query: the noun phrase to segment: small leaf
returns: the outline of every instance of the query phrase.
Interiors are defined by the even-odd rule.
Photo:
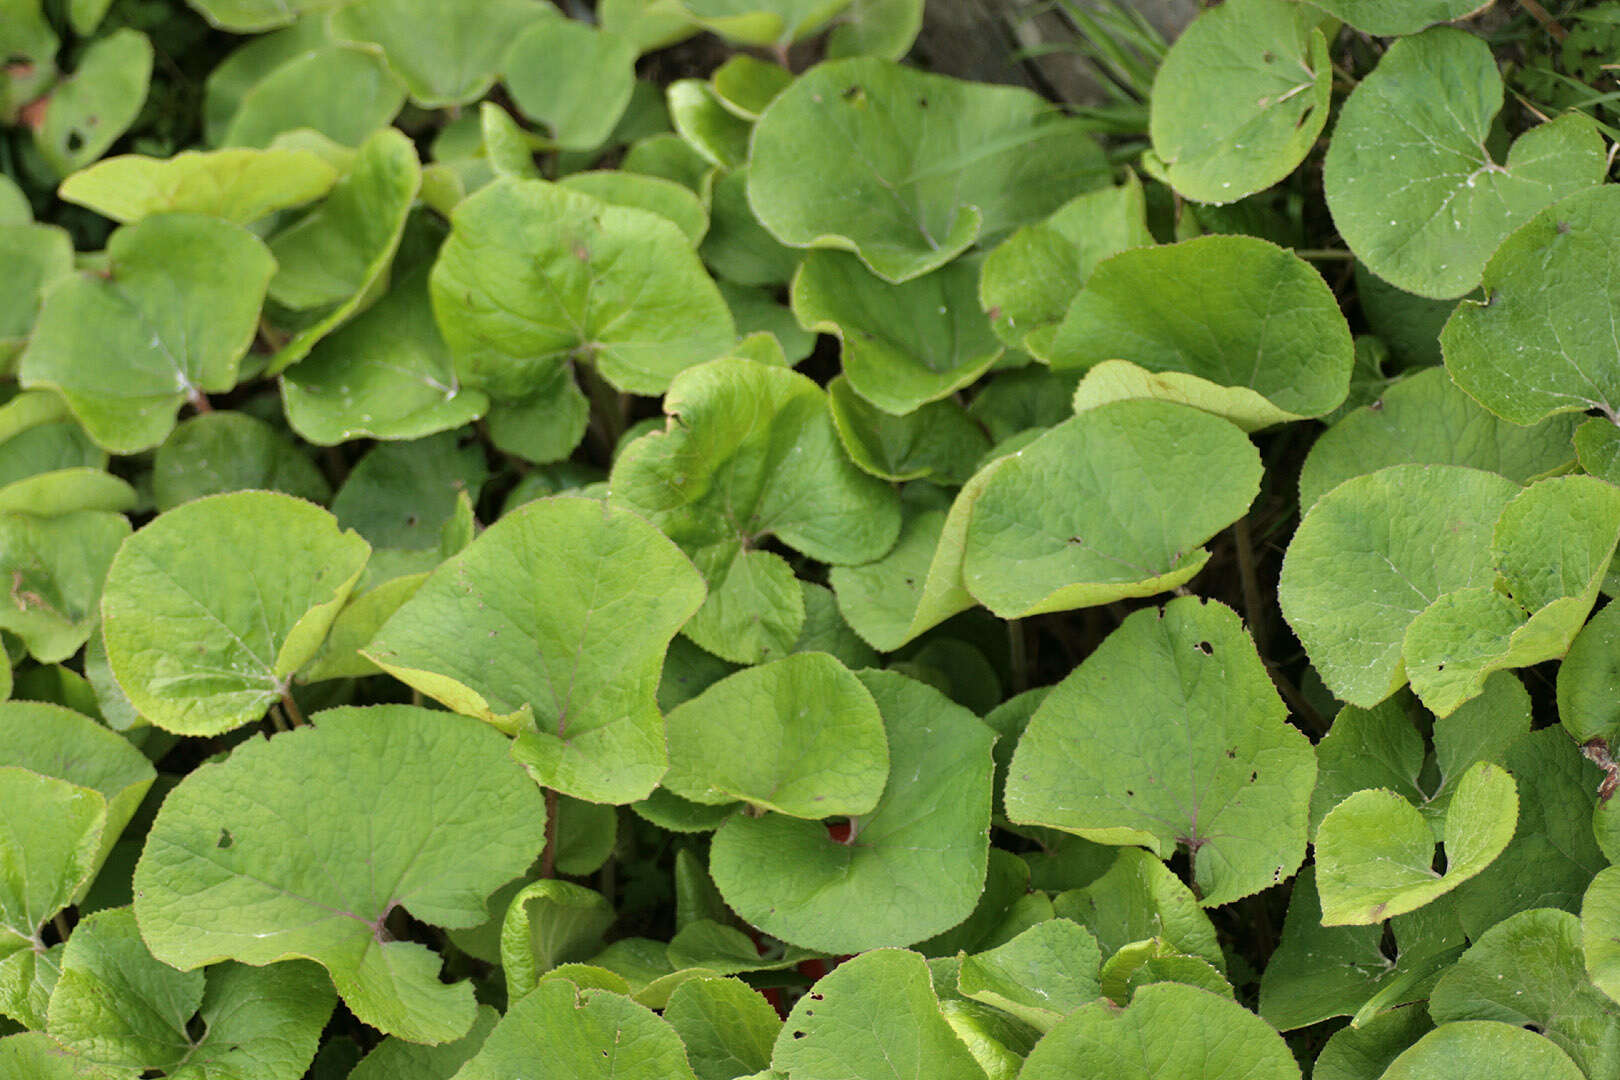
[[[398,906],[428,923],[449,927],[473,926],[487,917],[484,898],[535,860],[543,843],[544,813],[540,794],[509,759],[505,739],[472,720],[398,705],[328,710],[307,726],[270,740],[242,743],[226,761],[197,768],[164,800],[135,873],[136,916],[147,945],[162,962],[186,970],[226,958],[260,966],[295,956],[312,959],[326,967],[346,1004],[363,1022],[413,1041],[443,1042],[464,1036],[476,1018],[471,987],[438,982],[438,957],[419,943],[393,940],[384,923]],[[366,829],[335,832],[320,826],[332,820],[371,823]],[[258,793],[251,801],[239,797],[246,784]],[[301,868],[324,867],[314,878]]]
[[[329,500],[332,492],[324,477],[301,449],[266,423],[241,412],[213,412],[192,417],[178,425],[154,456],[152,482],[153,498],[158,511],[166,511],[198,497],[252,489],[279,491],[318,503]]]
[[[610,903],[601,895],[584,887],[557,880],[538,880],[522,888],[510,901],[500,933],[500,961],[505,973],[508,1000],[515,1001],[532,991],[544,974],[562,964],[586,960],[602,950],[604,933],[617,917]]]
[[[180,405],[208,393],[230,391],[237,383],[239,362],[254,338],[266,287],[276,266],[266,246],[242,227],[196,214],[165,214],[117,230],[108,241],[106,274],[81,272],[52,289],[18,372],[22,385],[50,387],[63,394],[75,416],[99,445],[118,454],[157,447],[169,433]]]
[[[702,581],[676,547],[636,515],[576,497],[535,501],[501,518],[458,555],[449,558],[389,620],[362,653],[395,676],[448,705],[519,736],[514,752],[542,784],[584,799],[623,803],[647,797],[666,768],[664,724],[653,699],[667,642],[702,602]]]
[[[125,27],[90,43],[80,57],[74,74],[57,85],[46,100],[42,123],[34,130],[34,144],[58,176],[66,176],[98,160],[136,120],[144,105],[152,72],[154,49],[146,35]]]
[[[503,78],[515,104],[526,117],[549,126],[558,147],[585,151],[604,143],[629,104],[634,86],[635,47],[629,39],[574,19],[550,17],[532,23],[511,41],[504,63]],[[478,22],[487,18],[480,12]]]
[[[697,1080],[728,1080],[769,1068],[772,1049],[783,1023],[759,991],[735,979],[702,979],[683,983],[672,995],[662,1015],[681,1037]]]
[[[1076,193],[1101,186],[1108,175],[1101,154],[1084,127],[1065,120],[1035,95],[1023,89],[967,83],[873,58],[824,62],[795,81],[761,114],[752,143],[748,198],[762,224],[782,242],[795,247],[831,247],[854,251],[877,276],[898,283],[940,267],[975,243],[1044,217]],[[803,146],[840,146],[848,149],[811,170],[803,166]]]
[[[1150,113],[1153,148],[1166,167],[1168,183],[1183,196],[1202,204],[1226,204],[1269,187],[1291,174],[1313,147],[1328,118],[1333,72],[1327,41],[1317,27],[1322,15],[1314,8],[1277,0],[1240,0],[1200,14],[1180,35],[1165,55],[1153,83]]]
[[[1601,140],[1585,115],[1569,115],[1533,128],[1514,144],[1504,165],[1494,161],[1485,144],[1502,100],[1502,80],[1489,47],[1483,40],[1455,28],[1437,28],[1395,42],[1344,103],[1324,165],[1325,197],[1340,235],[1369,270],[1402,290],[1439,299],[1460,297],[1477,286],[1490,255],[1512,230],[1558,199],[1601,182],[1605,169]]]
[[[0,587],[7,591],[0,603],[0,628],[17,635],[37,661],[56,664],[73,656],[93,633],[108,567],[131,529],[126,518],[119,514],[95,510],[84,510],[48,518],[25,513],[0,513]]]
[[[235,149],[206,152],[186,151],[166,159],[131,154],[107,159],[68,177],[59,188],[58,197],[86,207],[126,225],[157,213],[188,212],[208,215],[245,225],[273,213],[323,197],[339,177],[336,169],[313,153],[302,150]]]
[[[1316,837],[1318,886],[1321,893],[1324,925],[1366,925],[1422,907],[1485,869],[1507,847],[1517,821],[1518,799],[1513,778],[1498,766],[1479,762],[1462,777],[1445,817],[1446,871],[1434,871],[1434,836],[1421,814],[1400,796],[1385,790],[1363,790],[1342,801],[1322,821]]]
[[[1037,924],[997,948],[963,958],[958,985],[962,995],[997,1007],[1046,1032],[1067,1014],[1101,995],[1097,972],[1102,958],[1094,935],[1067,919],[1055,918]]]
[[[316,39],[292,40],[292,48],[283,56],[276,50],[265,57],[270,60],[241,91],[232,114],[222,122],[218,143],[227,147],[267,147],[284,132],[310,128],[343,147],[356,147],[390,123],[405,102],[406,87],[388,67],[377,47],[327,42],[320,18],[307,20]]]
[[[118,681],[141,714],[164,729],[195,736],[219,734],[260,719],[285,690],[293,674],[313,657],[365,566],[370,547],[353,532],[342,532],[329,512],[289,495],[247,490],[196,500],[163,514],[122,545],[108,570],[102,609],[109,662]],[[193,540],[200,535],[211,538],[207,560],[200,559]],[[187,643],[182,650],[169,647],[178,640]]]
[[[331,32],[336,39],[373,43],[381,47],[391,70],[403,79],[415,104],[429,109],[465,105],[483,96],[493,84],[500,66],[515,38],[531,23],[555,16],[553,10],[532,0],[363,0],[338,7],[331,19]]]

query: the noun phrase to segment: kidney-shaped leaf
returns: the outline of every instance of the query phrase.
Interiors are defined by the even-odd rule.
[[[320,968],[303,960],[260,968],[230,963],[201,971],[181,972],[155,959],[141,940],[131,909],[125,907],[98,912],[78,924],[62,957],[62,974],[51,1000],[48,1023],[50,1034],[81,1059],[100,1067],[158,1071],[172,1080],[298,1080],[308,1067],[336,997]],[[200,1022],[203,1030],[194,1036],[189,1025]]]
[[[1505,165],[1496,163],[1485,146],[1491,125],[1502,104],[1503,83],[1488,43],[1459,29],[1439,28],[1393,43],[1373,71],[1360,82],[1343,107],[1324,165],[1324,193],[1338,231],[1366,268],[1405,291],[1442,300],[1461,296],[1478,285],[1488,258],[1511,231],[1557,199],[1600,183],[1605,171],[1603,142],[1586,116],[1576,111],[1531,129],[1513,145]]]
[[[1268,1024],[1232,1000],[1192,986],[1164,983],[1140,987],[1124,1011],[1103,1000],[1079,1009],[1053,1028],[1032,1050],[1019,1076],[1023,1080],[1084,1080],[1105,1076],[1113,1080],[1298,1080],[1300,1071],[1286,1043]]]
[[[681,374],[663,401],[669,427],[631,442],[618,459],[610,478],[610,501],[645,514],[691,556],[709,584],[710,599],[685,632],[704,648],[731,661],[749,664],[790,649],[803,627],[802,593],[785,560],[756,546],[771,536],[810,557],[834,564],[857,564],[881,557],[894,544],[900,525],[899,501],[885,483],[860,471],[844,454],[823,391],[808,378],[793,371],[740,359],[723,359]]]
[[[1447,809],[1444,827],[1446,871],[1433,870],[1435,835],[1421,813],[1401,796],[1384,789],[1361,790],[1342,801],[1323,818],[1316,835],[1317,877],[1324,925],[1369,925],[1422,907],[1484,870],[1506,847],[1517,825],[1519,799],[1513,778],[1501,767],[1481,761],[1464,774]]]
[[[1154,150],[1165,165],[1168,183],[1188,199],[1207,204],[1226,204],[1272,186],[1295,170],[1313,146],[1327,121],[1333,73],[1326,39],[1316,27],[1322,17],[1314,7],[1286,0],[1233,0],[1202,13],[1172,44],[1158,70],[1152,91],[1150,121]]]
[[[255,335],[266,287],[277,264],[261,241],[240,226],[195,214],[164,214],[117,230],[108,241],[106,273],[83,272],[53,288],[44,304],[31,341],[19,364],[22,385],[52,387],[63,395],[75,415],[98,444],[115,453],[130,453],[156,446],[166,437],[183,402],[235,387],[239,362]]]
[[[864,671],[857,676],[876,700],[887,730],[890,764],[888,783],[872,813],[851,819],[843,841],[834,838],[823,824],[772,813],[759,817],[736,814],[718,830],[711,851],[711,871],[725,901],[743,918],[766,932],[796,945],[838,953],[917,942],[960,923],[972,912],[985,880],[994,734],[972,714],[933,688],[893,672]]]
[[[295,497],[263,491],[242,491],[195,500],[161,515],[124,543],[109,568],[102,606],[108,657],[113,672],[137,711],[162,728],[189,735],[216,735],[261,718],[286,689],[293,675],[315,655],[366,564],[371,548],[354,531],[341,531],[330,512]]]
[[[1127,249],[1098,265],[1039,354],[1056,368],[1090,368],[1109,359],[1122,359],[1162,376],[1183,393],[1200,393],[1200,406],[1226,416],[1247,429],[1328,413],[1346,399],[1355,353],[1348,325],[1328,285],[1314,269],[1290,252],[1250,236],[1212,235],[1172,245]]]
[[[460,553],[445,562],[384,625],[363,653],[390,673],[453,708],[519,736],[513,751],[542,784],[590,801],[624,803],[647,797],[667,767],[663,720],[654,699],[667,643],[703,601],[703,584],[691,564],[672,543],[637,515],[582,498],[537,500],[501,518]]]
[[[670,767],[661,784],[678,796],[707,805],[745,801],[757,808],[814,820],[836,815],[861,815],[874,810],[889,774],[889,757],[882,718],[869,690],[837,660],[825,653],[809,651],[743,670],[722,680],[670,712],[666,720]]]
[[[1511,481],[1494,473],[1452,465],[1397,465],[1347,480],[1328,492],[1304,515],[1285,556],[1278,589],[1279,605],[1329,689],[1342,701],[1370,709],[1408,681],[1402,652],[1407,630],[1421,613],[1444,594],[1492,582],[1491,531],[1499,514],[1520,488]]]
[[[1191,851],[1194,877],[1206,906],[1226,903],[1283,881],[1299,867],[1305,852],[1309,798],[1316,774],[1315,755],[1304,735],[1287,723],[1286,710],[1237,614],[1217,603],[1188,597],[1130,615],[1037,709],[1019,743],[1008,773],[1005,808],[1012,821],[1054,827],[1103,843],[1142,844],[1167,857],[1178,844]]]
[[[681,230],[667,219],[643,210],[617,206],[538,180],[499,180],[456,206],[453,228],[429,280],[434,309],[463,379],[497,398],[520,398],[531,392],[555,366],[569,360],[594,363],[605,378],[623,391],[661,394],[680,370],[720,355],[734,340],[731,313]]]
[[[832,247],[853,251],[879,276],[897,283],[942,266],[976,242],[1046,216],[1071,196],[1108,182],[1107,166],[1091,135],[1028,90],[959,81],[868,57],[822,63],[789,86],[761,113],[752,141],[747,197],[761,223],[783,243],[797,247]],[[805,146],[837,146],[841,150],[806,168]]]
[[[985,484],[967,523],[962,579],[971,594],[1003,619],[1089,606],[1166,591],[1193,578],[1210,556],[1199,546],[1244,514],[1257,492],[1262,467],[1256,450],[1239,429],[1222,419],[1183,405],[1136,399],[1099,406],[1062,423],[1010,457]]]
[[[208,152],[186,151],[166,159],[131,154],[106,159],[65,179],[58,192],[61,199],[82,205],[121,223],[131,223],[160,212],[193,212],[246,225],[276,211],[306,203],[324,195],[338,179],[338,170],[317,155],[305,150],[228,149]]]
[[[1469,1080],[1478,1076],[1534,1077],[1538,1080],[1582,1080],[1584,1073],[1556,1044],[1534,1032],[1512,1024],[1493,1021],[1468,1021],[1446,1023],[1431,1031],[1393,1060],[1381,1080]]]
[[[485,922],[488,894],[525,871],[544,845],[545,810],[540,793],[508,756],[506,738],[473,720],[409,706],[333,709],[313,717],[313,726],[240,746],[223,762],[201,766],[170,793],[157,815],[134,875],[135,912],[145,941],[158,959],[183,971],[228,958],[257,966],[302,956],[324,965],[349,1008],[367,1024],[416,1042],[442,1042],[465,1035],[476,1017],[471,986],[446,986],[438,981],[439,957],[420,943],[395,940],[385,924],[397,906],[428,923],[453,928]]]

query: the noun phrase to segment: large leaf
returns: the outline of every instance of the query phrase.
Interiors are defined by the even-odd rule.
[[[665,1020],[621,994],[599,989],[582,989],[564,978],[547,980],[510,1007],[473,1058],[454,1075],[454,1080],[502,1080],[523,1074],[541,1060],[550,1074],[585,1080],[695,1080],[680,1038]]]
[[[735,979],[696,979],[684,983],[674,991],[662,1014],[680,1036],[686,1048],[687,1057],[698,1080],[725,1080],[769,1068],[773,1046],[783,1022],[759,991]]]
[[[1124,1011],[1103,1000],[1074,1011],[1036,1045],[1019,1074],[1020,1080],[1083,1080],[1104,1075],[1114,1080],[1298,1080],[1300,1070],[1286,1044],[1269,1025],[1231,1000],[1194,987],[1167,983],[1142,987]]]
[[[7,588],[6,602],[0,603],[0,628],[18,636],[35,659],[43,663],[63,662],[77,652],[93,632],[108,568],[130,529],[127,519],[119,514],[95,510],[85,510],[48,518],[25,513],[0,513],[0,586]],[[37,504],[24,507],[31,510],[41,509]]]
[[[882,718],[870,692],[843,665],[825,653],[808,652],[745,669],[722,680],[670,712],[666,720],[670,767],[660,783],[676,795],[703,804],[746,802],[758,809],[814,820],[836,815],[862,815],[874,810],[889,774],[889,756]]]
[[[1050,1030],[1064,1016],[1101,995],[1098,972],[1101,956],[1095,936],[1068,919],[1056,918],[1040,922],[996,948],[963,958],[957,985],[963,995],[1003,1009],[1042,1031]]]
[[[591,801],[627,802],[646,797],[666,769],[664,726],[654,696],[667,643],[703,601],[703,582],[675,545],[634,514],[585,499],[556,498],[536,501],[502,517],[459,554],[446,561],[384,625],[363,653],[390,673],[452,707],[519,736],[514,752],[542,784]]]
[[[341,531],[331,513],[295,497],[260,491],[243,491],[196,500],[161,515],[122,545],[108,572],[102,607],[108,658],[115,676],[137,710],[156,725],[183,734],[213,736],[259,719],[286,690],[294,674],[313,657],[365,566],[370,546],[351,531]],[[206,553],[198,551],[196,537],[209,537]]]
[[[1167,857],[1179,844],[1191,852],[1194,879],[1206,906],[1224,904],[1282,881],[1297,869],[1304,858],[1309,800],[1316,773],[1315,755],[1303,735],[1287,723],[1287,712],[1237,614],[1219,604],[1189,597],[1172,600],[1164,609],[1135,612],[1047,697],[1031,719],[1008,771],[1006,810],[1013,821],[1062,829],[1101,843],[1142,844]]]
[[[341,6],[331,19],[331,31],[335,38],[374,43],[381,47],[390,67],[405,83],[414,102],[426,109],[466,105],[484,95],[493,84],[502,61],[516,36],[532,22],[554,16],[554,9],[533,0],[362,0]]]
[[[1611,420],[1620,412],[1620,374],[1608,325],[1620,298],[1611,284],[1615,245],[1620,239],[1620,205],[1614,189],[1604,186],[1577,193],[1538,214],[1500,245],[1483,271],[1487,300],[1462,302],[1447,323],[1440,338],[1448,370],[1459,386],[1491,411],[1516,424],[1531,424],[1553,413],[1602,409]]]
[[[338,179],[338,170],[317,155],[305,150],[270,150],[234,149],[208,152],[186,151],[166,159],[131,154],[107,159],[69,177],[58,189],[59,198],[88,207],[118,222],[131,223],[157,213],[188,212],[212,215],[243,225],[323,196]]]
[[[836,840],[822,823],[769,812],[760,818],[736,814],[716,834],[711,851],[711,871],[725,901],[747,921],[786,942],[835,953],[917,942],[958,924],[971,914],[985,881],[994,735],[978,719],[934,689],[896,673],[867,671],[858,676],[877,702],[888,734],[890,778],[873,812],[849,820],[848,835]]]
[[[1494,161],[1485,144],[1502,102],[1502,79],[1487,43],[1458,29],[1439,28],[1395,42],[1345,102],[1324,165],[1324,192],[1337,229],[1356,256],[1376,275],[1410,293],[1442,299],[1462,296],[1478,285],[1487,260],[1509,232],[1558,199],[1601,182],[1605,169],[1602,141],[1587,117],[1576,112],[1531,129],[1514,144],[1504,165]]]
[[[1003,619],[1107,603],[1123,598],[1153,595],[1186,583],[1210,557],[1200,546],[1244,513],[1257,492],[1261,469],[1257,451],[1232,423],[1185,406],[1154,401],[1123,401],[1093,408],[1059,425],[1007,459],[984,483],[967,523],[961,578],[970,593]],[[1130,510],[1115,506],[1128,493]]]
[[[406,87],[391,71],[376,46],[332,43],[323,34],[324,19],[305,19],[303,31],[296,27],[283,32],[293,38],[285,55],[277,50],[263,68],[246,73],[245,85],[235,88],[234,112],[220,122],[218,144],[228,147],[268,147],[282,133],[309,128],[345,147],[357,146],[390,123],[406,100]]]
[[[321,504],[332,497],[329,484],[304,451],[269,424],[243,412],[217,411],[198,415],[180,423],[153,457],[152,496],[157,510],[165,511],[202,496],[254,489],[280,491]]]
[[[1528,428],[1498,419],[1458,388],[1441,368],[1427,368],[1394,384],[1378,396],[1375,402],[1346,415],[1316,441],[1301,468],[1299,482],[1300,505],[1307,509],[1341,481],[1396,464],[1457,464],[1493,472],[1521,484],[1562,469],[1572,458],[1570,442],[1579,417],[1560,417]]]
[[[1129,249],[1099,263],[1049,339],[1028,344],[1056,368],[1091,368],[1109,359],[1122,359],[1161,376],[1169,395],[1228,417],[1247,429],[1328,413],[1345,399],[1355,354],[1348,326],[1329,287],[1315,270],[1292,253],[1253,237],[1214,235],[1170,245]]]
[[[434,309],[463,381],[498,398],[521,398],[566,361],[594,363],[609,382],[629,392],[661,394],[681,370],[721,354],[732,342],[734,329],[729,310],[678,226],[645,210],[614,206],[542,181],[500,180],[460,203],[430,281]]]
[[[540,793],[509,758],[504,737],[469,719],[407,706],[382,706],[369,709],[335,709],[316,715],[314,726],[239,746],[227,760],[192,771],[163,803],[135,872],[135,910],[143,938],[159,960],[185,971],[226,958],[259,965],[302,956],[325,966],[348,1007],[367,1024],[418,1042],[442,1042],[464,1036],[476,1017],[471,986],[438,982],[439,958],[420,943],[395,940],[387,924],[396,907],[440,927],[469,927],[487,919],[485,897],[528,867],[543,845],[545,814]],[[331,822],[353,822],[355,827],[334,831]],[[257,793],[250,801],[240,797],[245,785]]]
[[[776,1041],[771,1064],[786,1077],[847,1077],[853,1080],[983,1080],[984,1073],[943,1017],[925,960],[915,953],[879,948],[844,963],[820,981],[796,1003]]]
[[[1306,513],[1289,546],[1278,586],[1279,605],[1328,687],[1339,699],[1367,709],[1381,701],[1408,681],[1402,651],[1406,633],[1419,614],[1446,593],[1492,582],[1491,527],[1519,487],[1495,473],[1448,465],[1398,465],[1350,479],[1328,492]]]
[[[1327,120],[1333,76],[1327,41],[1317,27],[1322,15],[1313,7],[1283,0],[1237,0],[1200,14],[1177,38],[1160,64],[1152,89],[1150,119],[1154,150],[1164,164],[1168,183],[1188,199],[1207,204],[1226,204],[1269,187],[1293,172],[1314,145]]]
[[[157,446],[169,433],[180,405],[235,387],[239,362],[255,336],[265,291],[276,265],[267,248],[246,229],[217,219],[190,214],[164,214],[117,230],[108,241],[106,273],[83,272],[52,289],[20,366],[19,377],[24,386],[45,386],[59,391],[91,436],[105,449],[127,454]]]
[[[1413,34],[1435,24],[1455,21],[1489,6],[1488,0],[1322,0],[1317,7],[1369,35],[1392,36]]]
[[[947,396],[976,380],[1000,358],[1003,346],[976,302],[980,263],[974,259],[960,259],[934,272],[894,285],[871,275],[855,257],[841,252],[819,251],[806,256],[793,280],[791,295],[794,313],[803,327],[835,334],[840,339],[843,374],[856,394],[889,413],[901,416]]]
[[[1584,1074],[1557,1045],[1533,1032],[1511,1024],[1492,1021],[1462,1021],[1441,1025],[1399,1055],[1383,1074],[1383,1080],[1462,1080],[1483,1075],[1535,1077],[1539,1080],[1582,1080]]]
[[[0,223],[0,257],[7,267],[8,286],[0,296],[0,366],[10,369],[12,360],[26,345],[39,313],[43,296],[48,287],[73,272],[73,241],[64,229],[53,226],[37,226],[26,222]]]
[[[203,971],[181,972],[156,960],[141,940],[130,908],[117,908],[97,913],[77,925],[62,958],[62,973],[49,1008],[48,1030],[65,1048],[100,1067],[158,1070],[174,1080],[299,1080],[315,1054],[317,1041],[336,1000],[326,976],[313,963],[297,962],[258,968],[229,963]],[[200,1023],[203,1033],[193,1036],[188,1025]]]
[[[941,266],[975,243],[1046,216],[1074,194],[1106,183],[1107,169],[1093,139],[1028,90],[966,83],[872,57],[824,62],[792,83],[761,115],[752,141],[748,196],[761,223],[782,242],[796,247],[832,247],[853,251],[879,276],[898,283]],[[803,148],[810,144],[842,147],[814,168],[804,168]]]
[[[785,560],[758,547],[770,536],[814,559],[839,565],[862,563],[882,556],[893,545],[900,526],[899,501],[883,482],[858,470],[844,455],[822,390],[802,374],[745,360],[714,360],[679,376],[664,399],[664,410],[671,418],[666,430],[638,438],[621,452],[610,478],[610,501],[645,515],[687,551],[709,584],[710,598],[685,632],[704,648],[733,662],[750,663],[788,651],[802,629],[802,594]]]
[[[1517,821],[1518,801],[1514,779],[1498,766],[1482,762],[1465,772],[1446,811],[1444,828],[1445,872],[1434,870],[1434,834],[1420,812],[1398,794],[1382,789],[1363,790],[1345,799],[1324,817],[1316,835],[1317,870],[1324,925],[1369,925],[1424,906],[1480,873],[1507,847]]]

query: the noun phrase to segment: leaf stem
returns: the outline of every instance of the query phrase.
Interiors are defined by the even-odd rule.
[[[1245,617],[1257,649],[1263,656],[1266,651],[1266,612],[1258,585],[1251,530],[1248,515],[1237,519],[1233,527],[1233,538],[1240,578]]]
[[[1029,666],[1027,652],[1025,630],[1021,619],[1011,619],[1007,624],[1011,665],[1012,687],[1014,694],[1019,694],[1028,689]]]
[[[288,687],[282,686],[280,692],[281,705],[291,726],[295,728],[303,725],[307,722],[302,712],[297,705]]]
[[[1562,42],[1568,38],[1570,32],[1553,18],[1538,0],[1519,0],[1519,5],[1534,19],[1542,26],[1545,31],[1557,41]]]
[[[557,791],[549,787],[544,789],[546,819],[545,826],[545,842],[541,866],[541,878],[550,879],[556,877],[557,822],[559,799]]]
[[[277,732],[285,732],[291,730],[284,713],[279,703],[273,703],[268,712],[272,725]]]
[[[52,923],[61,941],[66,942],[70,935],[71,931],[64,911],[58,911],[52,918]]]
[[[1338,261],[1340,260],[1351,261],[1355,259],[1353,252],[1343,249],[1329,249],[1293,248],[1293,252],[1298,258],[1310,260]]]
[[[198,414],[210,413],[214,411],[206,395],[193,386],[187,396],[187,401]]]

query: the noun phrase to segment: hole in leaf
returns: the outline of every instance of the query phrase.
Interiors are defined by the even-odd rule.
[[[232,836],[228,829],[221,828],[216,844],[217,849],[228,849],[233,845],[234,841]]]
[[[1202,652],[1206,655],[1213,655],[1213,648],[1210,642],[1206,641],[1200,641],[1197,645],[1198,650]]]
[[[201,1041],[207,1033],[207,1022],[199,1015],[194,1015],[187,1022],[185,1026],[187,1037],[195,1044]]]
[[[1235,748],[1229,748],[1226,752],[1226,757],[1230,760],[1236,759],[1236,753]]]
[[[66,148],[70,153],[77,152],[84,144],[85,140],[79,131],[73,130],[69,132],[66,141]]]
[[[806,1034],[804,1031],[801,1030],[792,1032],[792,1036],[795,1040],[804,1038]]]
[[[1559,235],[1564,235],[1568,233],[1571,227],[1568,221],[1557,221],[1556,230]]]

